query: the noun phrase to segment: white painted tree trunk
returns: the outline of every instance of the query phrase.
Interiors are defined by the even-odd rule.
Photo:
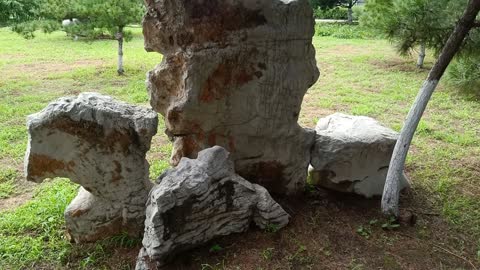
[[[424,60],[426,56],[426,47],[424,43],[423,42],[420,46],[420,51],[418,57],[417,64],[417,68],[423,68],[424,64]]]
[[[460,48],[466,36],[475,24],[475,19],[480,10],[480,0],[470,0],[462,17],[458,22],[453,32],[446,43],[437,61],[430,72],[427,79],[423,85],[409,113],[404,126],[398,139],[393,153],[388,172],[382,199],[382,212],[386,215],[390,215],[399,216],[399,184],[400,178],[403,173],[406,157],[416,129],[431,97],[446,69],[453,58]]]
[[[123,43],[124,39],[123,34],[123,28],[121,27],[120,26],[119,31],[116,35],[118,42],[118,65],[117,69],[118,75],[122,75],[124,74],[123,61]]]
[[[424,83],[407,117],[407,119],[402,130],[395,147],[390,164],[387,176],[387,180],[384,191],[382,201],[382,208],[385,214],[398,216],[399,214],[398,203],[400,190],[399,186],[401,177],[402,177],[406,158],[414,134],[424,112],[431,97],[438,84],[438,80],[426,80]]]

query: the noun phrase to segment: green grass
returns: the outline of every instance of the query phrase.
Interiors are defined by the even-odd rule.
[[[143,105],[148,105],[148,97],[144,84],[146,72],[160,62],[161,56],[155,53],[145,53],[139,28],[134,30],[134,39],[125,45],[125,76],[116,76],[116,42],[106,40],[90,42],[69,40],[64,33],[57,32],[50,35],[38,34],[36,39],[27,41],[5,29],[0,29],[0,156],[0,200],[23,192],[19,184],[27,137],[25,122],[26,115],[39,111],[51,101],[62,96],[75,95],[84,91],[94,91],[110,95],[127,102]],[[339,30],[326,29],[333,34],[315,37],[314,42],[317,52],[317,60],[321,69],[321,78],[309,91],[305,99],[300,121],[305,126],[313,127],[319,117],[336,111],[373,117],[398,131],[428,71],[415,69],[415,59],[399,58],[389,43],[383,40],[352,39],[357,34],[346,28]],[[480,162],[480,104],[478,100],[460,94],[456,89],[442,84],[434,95],[416,134],[407,163],[407,171],[419,196],[431,200],[443,219],[448,220],[452,228],[469,236],[469,241],[477,242],[480,237],[480,173],[478,169]],[[0,269],[33,269],[45,266],[52,268],[115,268],[106,264],[112,253],[112,247],[126,247],[138,245],[136,241],[123,236],[90,245],[71,245],[64,235],[63,211],[71,199],[76,195],[77,187],[66,180],[55,180],[38,186],[32,200],[12,210],[0,213]],[[156,178],[167,168],[171,147],[163,133],[164,126],[162,122],[149,154],[151,178]],[[290,253],[292,259],[310,265],[310,258],[304,250]],[[431,67],[433,59],[428,57],[426,65]],[[352,260],[352,268],[361,264]],[[205,269],[220,267],[208,265]]]
[[[52,262],[63,261],[70,245],[64,235],[64,226],[63,213],[68,203],[72,200],[76,193],[77,187],[66,180],[58,180],[45,184],[37,190],[33,200],[14,210],[5,212],[0,215],[0,268],[3,269],[14,266],[14,268],[24,268],[35,265],[36,262]]]

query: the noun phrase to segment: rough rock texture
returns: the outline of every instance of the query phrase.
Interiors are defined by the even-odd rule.
[[[51,103],[42,111],[28,117],[29,138],[25,164],[26,178],[31,181],[40,182],[46,178],[66,177],[82,186],[78,195],[68,207],[65,213],[67,231],[76,242],[89,242],[125,231],[137,235],[142,232],[145,213],[145,203],[152,185],[149,180],[148,173],[149,165],[145,158],[145,154],[149,149],[152,136],[157,132],[158,117],[154,111],[118,102],[109,97],[94,93],[85,93],[75,97],[62,98]]]
[[[146,0],[148,11],[144,19],[145,46],[147,50],[159,52],[164,55],[162,63],[149,73],[147,82],[153,108],[165,117],[167,133],[175,142],[171,162],[175,166],[184,157],[195,158],[200,150],[216,145],[224,146],[232,154],[237,172],[247,179],[261,184],[271,191],[279,193],[295,193],[303,188],[306,178],[310,149],[314,141],[314,132],[300,127],[297,122],[303,97],[309,87],[313,85],[319,75],[315,59],[315,53],[311,38],[314,33],[314,21],[308,0],[227,0]]]
[[[353,116],[337,113],[319,120],[316,129],[317,134],[316,141],[312,154],[310,173],[311,183],[344,192],[351,192],[368,197],[382,194],[391,157],[398,136],[396,132],[383,126],[372,118],[360,116]],[[408,180],[404,177],[400,188],[408,187]]]
[[[265,188],[247,181],[234,172],[234,165],[225,149],[220,146],[216,146],[199,152],[197,160],[182,158],[178,166],[164,173],[159,179],[160,183],[152,189],[147,206],[143,246],[137,262],[137,269],[156,269],[166,262],[173,255],[209,241],[216,237],[247,231],[252,221],[261,228],[272,226],[282,228],[288,223],[289,215],[270,196]]]

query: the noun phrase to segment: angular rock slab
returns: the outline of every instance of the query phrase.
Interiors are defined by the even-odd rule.
[[[158,122],[157,114],[151,110],[116,101],[112,98],[95,93],[84,93],[76,97],[61,98],[51,103],[41,112],[29,116],[27,122],[29,137],[25,163],[25,172],[28,181],[41,182],[46,178],[65,177],[82,186],[77,196],[65,211],[66,227],[73,240],[77,242],[90,242],[126,231],[133,235],[141,235],[145,214],[145,203],[152,185],[149,179],[149,165],[145,158],[146,153],[149,149],[152,136],[156,134]]]
[[[289,215],[271,197],[265,188],[247,181],[234,172],[234,165],[229,157],[229,153],[222,147],[216,146],[200,152],[197,160],[182,158],[177,167],[168,171],[161,176],[160,183],[152,189],[147,206],[143,247],[137,261],[137,269],[158,269],[169,259],[174,255],[205,243],[217,237],[246,231],[252,221],[261,228],[272,226],[279,228],[286,226],[289,220]]]
[[[315,145],[312,151],[312,156],[310,172],[310,181],[314,184],[339,191],[355,193],[367,197],[382,195],[390,160],[399,134],[371,118],[362,116],[353,116],[337,113],[320,119],[316,127],[317,132]],[[410,185],[405,175],[400,185],[402,189]]]
[[[175,142],[171,160],[172,165],[176,166],[182,157],[195,158],[200,150],[216,145],[224,146],[232,155],[237,172],[243,177],[264,186],[272,192],[292,194],[303,190],[306,180],[310,149],[314,141],[314,132],[300,127],[297,123],[302,101],[307,89],[313,85],[319,76],[312,39],[314,32],[314,21],[308,0],[263,0],[259,1],[243,0],[226,1],[222,0],[146,0],[148,11],[144,19],[145,46],[147,50],[159,52],[164,55],[162,63],[149,73],[147,81],[152,107],[165,117],[167,133]]]

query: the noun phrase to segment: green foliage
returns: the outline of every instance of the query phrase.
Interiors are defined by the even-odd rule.
[[[64,180],[58,180],[42,186],[35,194],[34,200],[14,210],[0,213],[0,269],[9,269],[9,265],[14,265],[20,268],[29,266],[33,263],[41,259],[46,260],[61,261],[64,254],[64,250],[70,245],[64,236],[62,227],[64,223],[63,214],[66,206],[75,195],[78,187]]]
[[[424,0],[371,0],[366,3],[364,13],[360,19],[361,24],[384,35],[395,44],[400,54],[408,54],[418,46],[423,44],[437,55],[439,54],[448,38],[452,32],[462,13],[466,6],[467,1],[450,0],[440,0],[436,1]],[[478,61],[480,54],[480,29],[473,29],[468,36],[458,56],[463,59],[458,60],[450,69],[450,79],[452,84],[463,88],[467,90],[472,87],[478,89],[479,73],[479,69],[475,62]],[[475,60],[471,59],[473,56]]]
[[[316,9],[321,8],[325,9],[328,8],[333,8],[336,4],[339,1],[335,0],[309,0],[312,7],[312,8]]]
[[[455,62],[451,64],[448,70],[447,77],[449,84],[457,88],[459,88],[467,92],[475,95],[480,96],[480,55],[468,55],[470,56],[459,57]]]
[[[216,253],[221,251],[224,249],[218,244],[216,244],[212,246],[209,250],[210,253]]]
[[[35,17],[37,13],[39,6],[39,2],[36,0],[0,0],[0,26],[8,25],[14,23],[18,23],[26,21],[31,19]]]
[[[342,20],[346,20],[348,16],[348,11],[346,8],[340,7],[336,7],[329,9],[323,9],[319,7],[320,8],[315,9],[314,12],[314,17],[317,19],[327,19]]]
[[[0,22],[12,26],[12,30],[20,34],[26,38],[34,38],[34,31],[41,30],[47,34],[62,28],[61,22],[65,19],[78,19],[80,23],[64,28],[68,33],[90,38],[106,37],[113,38],[117,32],[121,32],[129,24],[140,22],[144,11],[143,1],[137,0],[70,0],[0,0],[0,7],[6,6],[0,13],[1,17]],[[131,34],[125,33],[124,38],[128,40],[131,38]]]
[[[320,8],[325,9],[330,9],[337,6],[352,7],[356,4],[358,0],[309,0],[311,5],[314,9]]]
[[[273,257],[275,250],[274,248],[267,248],[262,251],[262,257],[266,260],[271,260]]]
[[[354,25],[335,23],[320,23],[315,26],[315,34],[318,36],[330,36],[335,38],[344,39],[374,39],[378,37],[376,33],[367,28],[358,25]]]
[[[14,182],[17,177],[17,173],[18,174],[15,170],[11,169],[6,169],[8,170],[0,170],[0,199],[8,198],[8,197],[14,193],[15,187]]]
[[[265,230],[268,233],[275,233],[279,231],[279,227],[275,224],[272,224],[270,223],[266,225]]]
[[[466,1],[448,0],[431,1],[429,0],[371,0],[366,3],[363,15],[361,17],[361,24],[362,24],[385,35],[388,39],[395,43],[400,53],[404,54],[420,44],[424,44],[438,54],[453,30],[466,5]],[[480,44],[480,30],[472,30],[462,51],[463,53],[472,52],[479,53],[478,48]]]
[[[366,226],[362,225],[358,227],[356,231],[358,235],[359,235],[367,239],[369,239],[372,233],[371,228],[368,226]]]
[[[388,220],[381,225],[382,229],[387,230],[393,230],[399,228],[400,226],[397,221],[395,217],[390,217]]]
[[[75,11],[76,18],[79,18],[80,23],[72,27],[69,32],[73,33],[78,32],[88,37],[94,37],[99,35],[99,33],[108,34],[113,37],[124,29],[128,24],[140,22],[144,11],[143,3],[139,0],[80,0],[76,5],[77,7]],[[126,32],[124,36],[125,39],[130,40],[132,36],[131,33]]]

